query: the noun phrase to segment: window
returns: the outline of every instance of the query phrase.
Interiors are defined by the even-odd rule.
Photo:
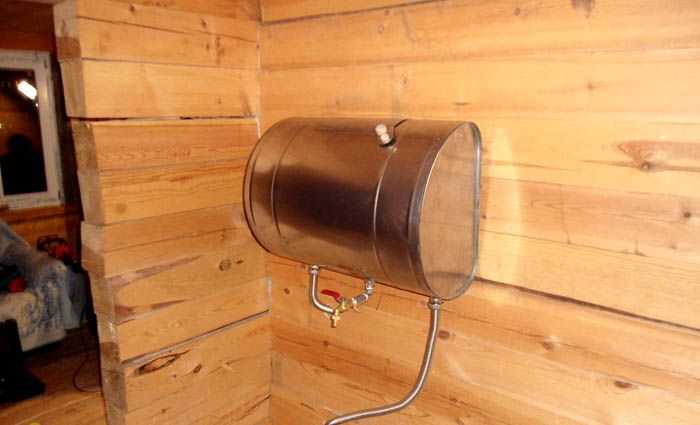
[[[15,209],[48,205],[56,205],[62,202],[62,184],[60,172],[60,159],[56,118],[53,93],[50,55],[44,52],[4,50],[0,50],[0,204]]]

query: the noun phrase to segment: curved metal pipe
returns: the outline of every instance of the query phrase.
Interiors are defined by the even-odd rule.
[[[334,313],[334,309],[320,301],[318,297],[317,289],[319,269],[321,269],[316,265],[311,265],[309,268],[310,279],[309,298],[312,305],[316,308],[327,314],[331,315]]]
[[[430,325],[425,350],[419,375],[410,393],[402,400],[393,404],[378,408],[359,411],[341,416],[333,419],[326,422],[325,425],[337,425],[362,419],[390,414],[401,410],[411,404],[420,393],[427,379],[435,346],[436,339],[439,328],[441,303],[443,302],[440,298],[429,298],[428,306],[431,310]]]

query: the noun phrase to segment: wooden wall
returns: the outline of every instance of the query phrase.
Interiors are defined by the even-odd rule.
[[[270,356],[269,281],[266,277],[265,258],[246,228],[241,206],[241,182],[245,161],[257,137],[258,89],[258,13],[246,0],[151,2],[147,1],[69,0],[55,7],[57,47],[63,73],[68,115],[72,116],[85,220],[82,227],[84,265],[90,272],[99,328],[104,394],[109,424],[264,424],[268,421],[270,392]]]
[[[477,425],[482,424],[616,424],[655,425],[697,424],[700,412],[700,104],[700,3],[695,0],[650,1],[642,0],[349,1],[263,0],[261,38],[261,130],[287,116],[386,116],[472,120],[478,124],[484,137],[483,202],[479,279],[465,296],[446,305],[433,372],[419,401],[398,416],[368,420],[367,424]],[[327,319],[309,306],[304,266],[275,257],[269,265],[273,283],[273,363],[272,418],[275,425],[316,424],[335,415],[396,400],[408,391],[419,367],[429,315],[423,298],[382,286],[363,314],[347,313],[337,330],[330,330]],[[323,271],[320,285],[349,293],[360,290],[361,282]]]

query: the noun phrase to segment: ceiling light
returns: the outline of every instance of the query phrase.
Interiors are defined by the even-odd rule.
[[[26,97],[32,100],[36,100],[37,96],[37,90],[35,87],[25,80],[22,80],[17,83],[17,89]]]

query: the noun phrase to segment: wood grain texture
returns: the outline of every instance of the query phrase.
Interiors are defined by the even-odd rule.
[[[525,292],[509,287],[477,281],[463,297],[444,305],[441,336],[448,340],[454,332],[493,342],[521,353],[579,369],[590,370],[665,390],[691,401],[696,399],[700,369],[696,360],[700,355],[698,332],[605,311],[593,307]],[[302,266],[287,260],[272,258],[269,269],[273,279],[273,317],[307,327],[318,322],[317,312],[311,308],[300,308],[307,295],[307,276]],[[397,321],[411,320],[421,324],[426,323],[425,298],[379,284],[376,295],[362,310],[377,310],[394,316]],[[321,276],[322,285],[346,294],[358,292],[363,288],[363,282],[347,276],[323,270]],[[348,320],[364,323],[368,319],[354,313]],[[292,338],[279,328],[275,334],[281,338]],[[343,319],[337,333],[343,333]]]
[[[205,67],[78,60],[61,63],[63,83],[67,94],[65,106],[70,117],[94,118],[159,117],[254,116],[257,110],[257,76],[255,71]]]
[[[257,68],[257,41],[224,36],[196,33],[190,34],[143,27],[135,27],[128,25],[81,18],[77,18],[65,22],[59,29],[64,32],[58,40],[59,58],[64,61],[80,59],[112,60],[133,62],[178,64],[249,69]],[[173,51],[166,48],[175,44],[181,48]],[[138,43],[143,48],[133,49],[134,43]]]
[[[698,287],[698,271],[695,265],[681,262],[656,259],[633,254],[625,254],[561,243],[491,232],[481,232],[478,276],[484,279],[515,285],[607,307],[654,319],[700,328]]]
[[[474,385],[504,397],[511,397],[544,410],[536,422],[501,418],[504,423],[554,423],[553,418],[543,419],[546,412],[585,423],[603,423],[608,412],[615,411],[619,420],[634,423],[691,423],[700,406],[694,396],[698,391],[696,379],[684,374],[698,375],[694,359],[698,357],[697,332],[675,331],[678,340],[670,347],[674,332],[662,325],[616,315],[539,296],[526,295],[524,300],[517,292],[485,285],[481,295],[487,294],[491,306],[504,306],[492,313],[483,298],[473,300],[479,310],[472,312],[467,307],[471,293],[456,303],[448,303],[434,368],[424,395],[411,416],[432,418],[425,423],[441,423],[440,416],[445,414],[454,424],[461,409],[430,405],[435,400],[461,399],[470,392],[462,383]],[[428,311],[420,298],[389,290],[405,300],[396,304],[384,295],[384,288],[379,286],[378,314],[375,306],[368,306],[360,313],[344,318],[337,330],[330,329],[326,318],[309,308],[301,312],[291,312],[307,296],[304,285],[285,283],[284,288],[277,289],[274,296],[283,301],[273,303],[275,348],[283,362],[301,362],[319,370],[305,375],[297,368],[284,378],[278,378],[279,364],[272,379],[284,379],[282,387],[298,395],[305,394],[306,404],[337,407],[345,410],[392,401],[407,391],[413,379],[424,341]],[[658,338],[668,360],[687,369],[684,373],[666,368],[662,373],[655,367],[661,359],[643,358],[652,349],[649,337],[653,335]],[[502,404],[493,411],[481,411],[485,415],[503,415],[510,409]],[[300,386],[295,384],[302,376],[317,384]],[[526,310],[506,314],[513,302]],[[494,330],[491,319],[503,324],[499,331]],[[557,321],[540,314],[562,314]],[[341,396],[333,396],[336,387],[345,388]],[[531,310],[533,299],[544,310]],[[554,382],[567,386],[565,395]],[[460,389],[454,396],[449,393],[455,386]],[[628,402],[636,409],[624,409]],[[413,329],[409,335],[403,332],[409,327]],[[490,320],[481,316],[486,310]],[[458,323],[470,323],[466,329]],[[659,384],[671,389],[659,390]],[[688,342],[696,348],[689,351]]]
[[[263,21],[267,22],[309,17],[321,15],[354,12],[388,7],[405,4],[425,2],[425,0],[346,0],[326,1],[304,0],[262,0],[261,3]]]
[[[210,381],[214,375],[236,376],[239,386],[234,393],[245,394],[269,383],[269,367],[259,370],[252,370],[269,358],[271,337],[269,315],[255,319],[230,325],[225,328],[194,340],[123,365],[126,378],[126,393],[128,410],[132,411],[145,407],[161,398],[164,393],[174,393],[183,391],[204,381]],[[239,344],[244,340],[246,344]]]
[[[482,134],[484,157],[482,172],[485,176],[525,181],[542,182],[653,194],[668,194],[692,197],[697,197],[697,193],[689,183],[698,179],[700,170],[700,141],[697,137],[697,126],[692,124],[648,123],[633,123],[600,120],[592,121],[574,119],[560,120],[532,119],[495,119],[487,117],[477,119]]]
[[[381,358],[371,356],[363,351],[351,351],[355,356],[362,357],[364,362],[359,363],[328,353],[336,348],[318,351],[318,346],[314,343],[306,350],[286,356],[273,355],[273,396],[272,417],[275,422],[280,418],[283,425],[296,423],[315,424],[352,411],[383,405],[397,401],[407,393],[416,372],[406,365],[393,360],[378,368],[371,367],[367,363],[382,362]],[[509,425],[524,424],[542,425],[556,423],[566,425],[575,425],[584,423],[527,403],[497,392],[486,386],[464,384],[448,377],[442,380],[433,372],[426,385],[425,391],[416,402],[404,410],[390,416],[369,419],[363,422],[374,425],[398,424],[443,425],[459,423],[482,425],[489,424]],[[297,415],[304,421],[294,422],[291,418]],[[314,382],[314,385],[303,385],[303,381]],[[292,349],[283,344],[279,348]],[[335,341],[325,340],[331,345]]]
[[[246,160],[257,138],[257,126],[254,119],[221,119],[213,120],[193,119],[188,120],[118,121],[73,121],[72,127],[76,148],[79,170],[99,169],[103,171],[109,170],[148,167],[207,161]]]
[[[242,40],[255,41],[258,35],[258,19],[244,15],[228,16],[216,14],[208,14],[204,11],[192,11],[173,9],[161,4],[150,4],[146,1],[92,0],[65,0],[54,8],[54,25],[58,31],[64,31],[60,27],[67,21],[78,18],[82,18],[171,31],[181,33],[198,33],[234,37]]]
[[[134,378],[127,381],[128,394],[135,400],[144,402],[143,396],[150,394],[157,396],[163,393],[163,386],[177,387],[177,391],[163,399],[159,399],[127,414],[127,423],[139,424],[148,418],[155,416],[168,422],[197,425],[215,425],[233,423],[243,425],[258,425],[269,424],[271,371],[270,358],[271,341],[269,315],[239,324],[235,324],[224,330],[216,331],[209,336],[125,366],[126,373]],[[154,405],[170,406],[164,409],[154,409]],[[231,391],[232,378],[235,383],[235,391]]]
[[[258,20],[260,17],[258,0],[170,0],[166,2],[159,0],[116,0],[114,1],[139,5],[160,7],[172,11],[183,11],[193,13],[200,13],[221,16]]]
[[[575,245],[690,263],[700,267],[700,198],[690,198],[668,195],[615,191],[564,185],[555,185],[518,180],[486,178],[482,185],[482,214],[481,229],[492,232],[509,234],[560,242]]]
[[[191,211],[117,223],[105,226],[98,226],[83,222],[81,228],[83,244],[95,253],[102,253],[146,244],[174,239],[199,236],[207,233],[229,229],[241,229],[246,227],[245,219],[241,203],[212,208]]]
[[[120,354],[122,362],[140,355],[162,349],[177,343],[268,310],[269,306],[268,279],[259,279],[244,284],[234,285],[215,293],[205,294],[188,302],[175,304],[162,310],[156,315],[151,315],[117,325],[120,341]]]
[[[243,167],[257,136],[257,121],[252,119],[258,112],[257,68],[258,12],[257,1],[239,0],[151,2],[147,1],[69,0],[57,6],[55,16],[58,50],[62,65],[68,114],[77,119],[72,123],[86,221],[83,225],[84,265],[90,272],[101,343],[102,379],[109,425],[154,423],[216,425],[227,423],[257,425],[269,419],[270,379],[269,282],[265,277],[265,256],[247,231],[240,203]]]
[[[85,220],[92,224],[107,224],[193,210],[239,203],[242,195],[242,183],[245,160],[232,160],[178,165],[150,168],[139,168],[107,171],[103,172],[79,171],[79,176]]]
[[[265,264],[262,251],[252,243],[241,246],[229,248],[139,270],[110,278],[109,282],[115,294],[116,321],[123,322],[136,319],[141,316],[157,314],[168,307],[186,302],[217,291],[223,291],[235,285],[263,276]]]
[[[248,228],[223,228],[215,231],[181,238],[174,238],[148,244],[138,245],[124,249],[101,253],[92,249],[86,244],[85,268],[101,276],[123,278],[129,273],[133,271],[135,276],[147,275],[145,271],[152,267],[157,270],[160,265],[167,264],[177,264],[180,260],[191,261],[200,255],[222,249],[240,246],[252,240]],[[145,270],[138,274],[139,270]]]
[[[557,54],[568,52],[596,52],[616,50],[642,50],[680,48],[696,48],[700,42],[696,23],[700,16],[700,10],[694,0],[676,0],[665,2],[662,9],[654,0],[599,0],[595,2],[562,2],[554,0],[527,2],[508,0],[481,2],[466,0],[427,2],[371,2],[344,1],[336,2],[265,0],[262,5],[265,19],[283,19],[297,15],[340,12],[345,8],[379,7],[397,3],[405,6],[347,15],[325,17],[263,26],[261,40],[264,46],[261,52],[261,66],[266,69],[349,65],[371,63],[398,63],[410,61],[447,60],[540,53]]]
[[[629,52],[615,53],[519,56],[506,58],[477,58],[466,61],[421,62],[398,64],[296,69],[263,73],[261,79],[262,128],[266,129],[279,119],[293,115],[326,115],[395,116],[419,118],[464,119],[478,120],[482,118],[569,119],[670,123],[698,123],[700,119],[695,102],[700,86],[695,70],[700,66],[700,55],[697,49],[645,53]]]

